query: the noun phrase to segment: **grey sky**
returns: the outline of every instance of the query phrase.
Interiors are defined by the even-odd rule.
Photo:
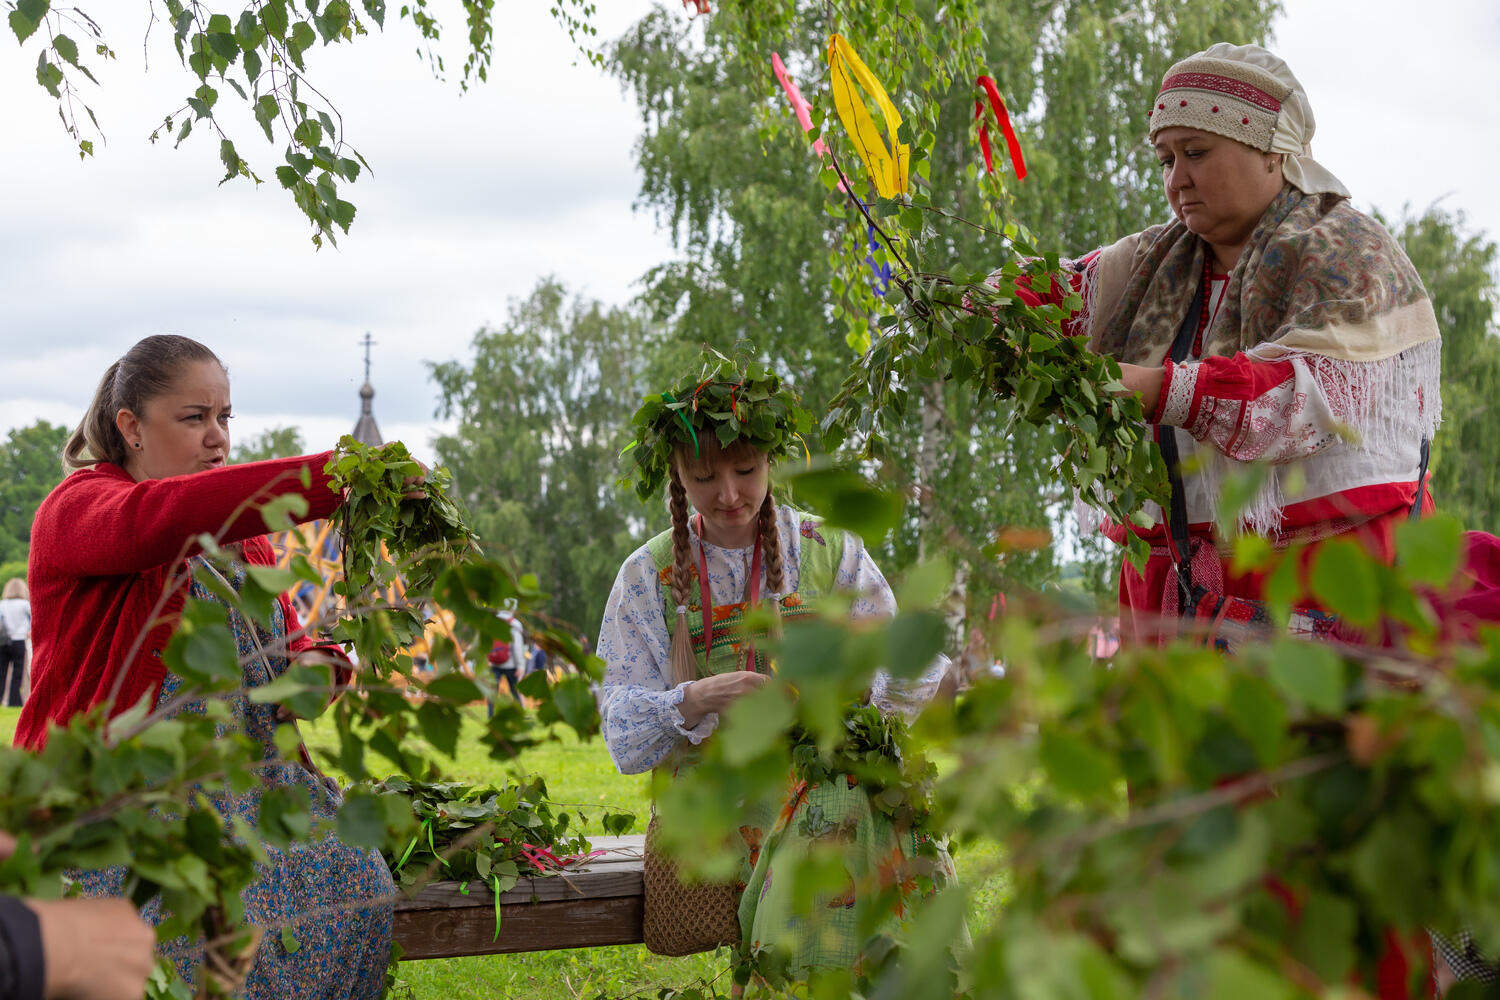
[[[0,299],[0,431],[42,418],[73,425],[104,368],[137,338],[157,331],[189,334],[217,349],[232,371],[239,437],[276,424],[298,424],[310,447],[324,447],[353,425],[362,370],[357,342],[367,329],[375,336],[376,411],[384,432],[426,453],[435,399],[422,362],[462,357],[476,328],[505,318],[507,299],[525,294],[542,275],[559,274],[574,290],[615,303],[628,299],[640,274],[671,251],[650,217],[631,210],[638,184],[631,149],[640,121],[615,81],[578,58],[540,0],[499,6],[492,80],[460,98],[456,83],[435,81],[414,54],[415,33],[393,13],[385,34],[317,53],[316,79],[327,82],[350,135],[375,169],[349,190],[360,216],[338,249],[313,250],[300,216],[271,176],[275,155],[252,124],[236,132],[242,151],[269,181],[258,189],[241,180],[218,188],[217,138],[196,133],[178,150],[145,140],[164,112],[179,106],[183,76],[160,23],[150,39],[150,73],[143,73],[144,3],[93,5],[120,59],[97,72],[105,87],[89,94],[110,142],[82,164],[58,125],[53,102],[34,84],[35,63],[0,31]],[[1407,203],[1417,212],[1439,197],[1493,237],[1500,237],[1500,194],[1494,181],[1500,64],[1500,13],[1489,0],[1433,0],[1420,6],[1383,0],[1353,6],[1318,0],[1288,0],[1275,45],[1305,83],[1319,122],[1316,153],[1352,189],[1357,204],[1395,214]],[[597,15],[602,37],[615,37],[648,7],[644,0],[611,0]]]

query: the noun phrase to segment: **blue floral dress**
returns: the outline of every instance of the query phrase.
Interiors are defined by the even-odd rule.
[[[298,843],[284,850],[266,846],[272,863],[258,867],[256,879],[242,894],[248,924],[269,927],[290,925],[295,944],[289,953],[278,930],[264,934],[243,994],[250,1000],[360,1000],[382,996],[390,949],[395,885],[379,852],[347,846],[331,834],[321,841]],[[264,784],[245,793],[217,795],[214,803],[226,817],[237,816],[256,826],[264,788],[300,784],[308,790],[315,819],[332,819],[342,798],[335,785],[298,764],[281,759],[274,742],[276,705],[251,703],[244,692],[269,682],[288,668],[282,650],[287,628],[278,602],[270,623],[253,639],[242,616],[228,612],[244,667],[244,687],[232,702],[240,731],[263,746]],[[77,878],[87,895],[122,896],[125,871],[120,867],[79,873]],[[185,682],[168,671],[157,701],[158,709],[172,701]],[[178,958],[179,972],[188,983],[196,983],[200,957]],[[190,591],[195,600],[220,601],[196,580]],[[236,563],[226,579],[238,590],[245,578],[244,566]],[[147,920],[160,921],[158,902],[154,900],[142,911]],[[185,705],[180,711],[203,712],[201,701]],[[316,911],[317,915],[297,923],[298,914]],[[264,659],[257,651],[256,638],[267,653]],[[169,946],[174,954],[185,941]]]

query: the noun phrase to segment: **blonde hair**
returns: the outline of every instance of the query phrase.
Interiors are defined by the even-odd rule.
[[[0,599],[14,599],[29,600],[29,592],[25,578],[16,577],[7,581],[2,592],[0,592]]]
[[[147,401],[170,392],[183,365],[190,362],[213,361],[223,368],[223,364],[209,348],[191,338],[175,335],[153,335],[140,340],[106,370],[83,419],[67,441],[62,456],[64,472],[70,473],[104,462],[124,466],[129,450],[115,422],[116,414],[123,409],[140,416]]]
[[[764,457],[764,453],[744,439],[722,447],[712,433],[700,436],[699,454],[693,455],[681,444],[675,449],[669,475],[669,507],[672,524],[672,550],[671,599],[676,612],[672,632],[669,660],[673,686],[697,679],[702,675],[693,648],[685,611],[691,596],[693,554],[688,525],[689,506],[678,468],[696,475],[709,475],[720,462],[734,463]],[[773,499],[769,487],[758,512],[758,526],[764,561],[767,591],[778,595],[784,586],[784,558]],[[711,621],[712,608],[702,608],[701,613]],[[771,603],[779,624],[779,609],[774,599]],[[780,631],[773,622],[773,632]]]

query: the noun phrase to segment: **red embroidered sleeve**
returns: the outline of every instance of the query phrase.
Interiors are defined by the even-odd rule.
[[[1313,455],[1339,439],[1335,429],[1347,416],[1335,412],[1325,388],[1326,380],[1335,376],[1326,360],[1310,354],[1283,361],[1255,361],[1240,353],[1228,358],[1217,357],[1167,366],[1159,411],[1161,423],[1184,427],[1193,436],[1238,461],[1287,462]]]

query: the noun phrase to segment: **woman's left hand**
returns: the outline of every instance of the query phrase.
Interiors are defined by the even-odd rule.
[[[1120,363],[1121,379],[1128,393],[1139,393],[1143,409],[1148,418],[1157,410],[1164,373],[1163,367],[1148,367],[1124,363]]]

